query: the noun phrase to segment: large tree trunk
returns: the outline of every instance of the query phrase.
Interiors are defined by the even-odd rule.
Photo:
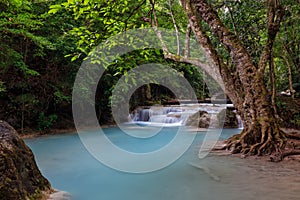
[[[218,16],[216,11],[204,0],[181,0],[182,5],[187,15],[190,24],[197,40],[199,44],[203,47],[214,64],[219,70],[225,86],[227,94],[234,104],[241,116],[244,126],[242,133],[233,137],[228,140],[227,148],[232,150],[233,153],[242,153],[245,155],[268,155],[276,153],[281,157],[281,151],[284,147],[286,143],[286,136],[281,130],[271,103],[271,99],[266,88],[264,73],[265,69],[271,58],[271,54],[276,34],[279,30],[280,22],[283,15],[283,10],[279,2],[281,1],[269,0],[268,3],[267,13],[268,19],[268,40],[262,52],[259,63],[255,65],[246,49],[243,46],[239,38],[224,25]],[[208,25],[211,31],[225,47],[230,54],[232,63],[230,67],[224,62],[213,46],[209,38],[203,30],[201,24],[203,20]]]
[[[238,103],[235,96],[231,97],[241,117],[244,124],[244,128],[241,134],[233,137],[228,140],[227,148],[232,150],[233,153],[242,153],[246,155],[264,155],[268,154],[277,153],[284,147],[286,139],[285,134],[281,130],[272,105],[271,98],[268,94],[265,86],[263,77],[256,74],[252,77],[252,83],[244,97],[242,104]],[[245,74],[242,76],[247,76],[250,74]]]
[[[270,101],[268,101],[265,95],[252,95],[246,98],[244,102],[245,107],[239,106],[239,112],[242,118],[244,124],[244,128],[242,132],[239,136],[235,136],[229,139],[227,148],[231,149],[233,153],[242,153],[246,155],[264,155],[269,154],[280,151],[280,149],[284,147],[286,139],[284,133],[280,129],[279,124],[275,116],[273,108]],[[253,90],[259,91],[261,86],[255,87],[254,85]]]

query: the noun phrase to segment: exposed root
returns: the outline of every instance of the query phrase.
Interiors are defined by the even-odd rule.
[[[260,130],[256,129],[247,130],[243,130],[241,134],[233,136],[226,141],[226,145],[221,147],[223,148],[217,150],[229,150],[233,154],[240,154],[244,157],[251,156],[264,156],[269,155],[271,161],[276,162],[282,161],[285,157],[295,155],[300,155],[300,134],[295,132],[293,133],[286,133],[282,130],[276,127],[268,126],[264,126],[267,127],[262,129],[263,125]],[[253,131],[258,131],[260,137],[254,137]]]
[[[296,155],[300,155],[300,150],[291,150],[293,151],[285,152],[283,153],[282,156],[284,158],[288,156]]]
[[[300,140],[300,134],[296,132],[292,132],[290,133],[286,133],[286,137],[290,139],[293,139]]]

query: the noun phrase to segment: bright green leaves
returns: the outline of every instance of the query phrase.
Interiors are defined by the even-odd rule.
[[[49,8],[51,9],[47,12],[50,14],[54,14],[61,10],[62,8],[62,6],[58,4],[54,5],[51,5]]]
[[[73,35],[77,40],[77,52],[72,55],[72,61],[87,55],[100,43],[106,39],[112,36],[127,30],[142,27],[149,26],[149,24],[140,19],[148,14],[149,10],[146,6],[146,0],[111,0],[107,1],[99,0],[85,0],[83,1],[69,0],[59,4],[50,6],[49,14],[54,14],[60,11],[65,12],[73,16],[74,19],[78,21],[78,26],[69,31],[69,34]]]
[[[26,0],[1,0],[0,4],[2,4],[1,6],[12,9],[17,10],[23,9],[23,10],[27,9],[25,10],[29,10],[31,9],[31,5],[30,1]]]

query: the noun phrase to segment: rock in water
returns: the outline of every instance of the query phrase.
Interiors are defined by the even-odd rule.
[[[42,191],[50,191],[51,186],[47,179],[43,177],[36,164],[33,153],[20,137],[18,135],[15,129],[5,122],[0,120],[0,200],[17,200],[34,199],[38,199],[42,198]]]
[[[205,111],[198,111],[198,112],[194,114],[189,117],[186,123],[187,126],[192,126],[202,128],[208,128],[210,125],[210,118],[211,118],[209,114]]]

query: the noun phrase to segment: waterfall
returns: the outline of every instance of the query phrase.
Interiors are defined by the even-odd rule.
[[[238,127],[239,129],[243,129],[244,128],[242,120],[240,115],[236,114],[238,115],[236,115],[238,123]]]
[[[143,109],[139,111],[139,117],[138,121],[149,121],[151,114],[151,110],[149,109]]]
[[[182,114],[182,110],[180,108],[168,107],[150,107],[152,108],[140,109],[135,111],[132,118],[131,122],[136,123],[141,123],[145,124],[145,122],[153,125],[154,124],[159,124],[178,125],[182,125],[185,120],[185,115]]]
[[[149,108],[137,108],[134,112],[129,115],[129,123],[144,125],[159,126],[182,126],[187,124],[188,119],[196,113],[200,111],[205,111],[210,117],[211,121],[210,125],[214,128],[219,128],[219,123],[218,114],[228,105],[220,104],[221,105],[215,104],[185,104],[182,106],[153,106]],[[242,119],[238,119],[240,124],[242,125],[241,120]]]

